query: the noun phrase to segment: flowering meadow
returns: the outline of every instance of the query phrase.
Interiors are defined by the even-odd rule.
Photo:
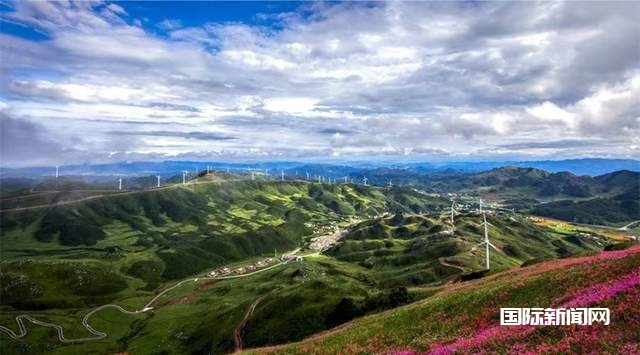
[[[482,279],[450,285],[431,297],[407,306],[357,320],[302,342],[285,346],[257,350],[258,352],[301,353],[366,353],[407,355],[414,354],[483,354],[506,353],[529,354],[600,354],[604,353],[627,354],[640,354],[640,245],[624,250],[605,252],[585,257],[561,259],[499,273]],[[609,326],[598,323],[588,326],[575,325],[563,326],[500,326],[500,307],[532,307],[555,308],[604,307],[611,309],[611,320]]]

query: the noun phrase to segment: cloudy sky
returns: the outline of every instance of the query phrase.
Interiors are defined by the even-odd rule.
[[[522,159],[585,157],[639,157],[640,149],[640,3],[557,2],[319,3],[248,3],[56,2],[0,2],[0,119],[2,130],[2,165],[34,165],[156,159],[242,160],[247,159],[358,159],[364,157],[435,160]]]

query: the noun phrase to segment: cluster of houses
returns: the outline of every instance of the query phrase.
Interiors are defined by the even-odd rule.
[[[303,259],[303,257],[295,255],[288,254],[284,254],[280,257],[280,261],[284,262],[297,261],[302,261]]]
[[[214,270],[210,271],[206,276],[211,277],[223,276],[231,274],[243,274],[249,272],[255,271],[259,269],[271,265],[276,261],[272,258],[265,258],[267,259],[257,261],[251,264],[244,266],[242,266],[232,269],[228,267],[224,267]]]

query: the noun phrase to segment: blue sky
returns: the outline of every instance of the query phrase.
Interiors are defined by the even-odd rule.
[[[640,27],[634,16],[640,9],[639,3],[515,2],[107,2],[99,1],[3,2],[0,8],[0,48],[2,52],[0,90],[3,166],[174,159],[233,160],[313,159],[458,160],[600,157],[637,158],[640,151],[640,44],[637,40]]]

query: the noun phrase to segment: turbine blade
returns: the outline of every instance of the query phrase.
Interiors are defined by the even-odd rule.
[[[496,246],[495,247],[492,243],[488,242],[487,242],[490,247],[491,247],[497,251],[501,252],[500,251]]]

